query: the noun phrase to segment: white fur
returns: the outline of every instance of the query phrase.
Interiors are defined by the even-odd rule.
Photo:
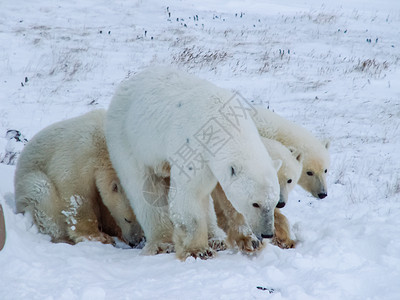
[[[326,174],[325,170],[328,171],[330,162],[330,158],[328,150],[329,146],[328,142],[323,143],[316,138],[306,129],[292,122],[281,117],[275,113],[263,107],[257,107],[257,113],[253,118],[259,132],[261,136],[277,140],[287,147],[293,146],[304,155],[303,166],[303,171],[298,183],[306,190],[312,193],[313,196],[318,197],[327,193]],[[308,175],[307,172],[312,172],[312,176]]]
[[[144,71],[119,86],[107,113],[106,136],[111,159],[145,234],[150,250],[156,248],[157,243],[165,242],[173,222],[175,240],[178,256],[186,255],[192,251],[207,251],[207,213],[209,206],[209,194],[219,181],[229,199],[237,210],[245,216],[252,225],[257,235],[273,233],[273,211],[279,197],[279,184],[273,163],[261,141],[256,128],[250,117],[242,118],[236,128],[219,111],[231,98],[233,94],[206,81],[187,74],[165,68],[155,68]],[[141,193],[148,174],[154,174],[154,169],[158,169],[167,161],[171,166],[171,180],[176,186],[175,194],[169,196],[169,209],[156,208],[148,204]],[[226,144],[217,151],[211,153],[194,138],[204,126],[220,124],[229,138]],[[185,167],[184,171],[190,175],[189,179],[179,168],[176,162],[177,151],[189,145],[197,154],[202,156],[205,162],[204,167],[196,172]],[[253,203],[258,203],[260,208],[253,207]],[[232,177],[232,167],[235,173]]]
[[[298,182],[302,172],[303,154],[295,148],[291,147],[288,148],[279,142],[278,141],[262,137],[261,139],[267,150],[272,159],[282,161],[282,165],[278,172],[278,176],[280,187],[280,199],[278,203],[282,208],[287,202],[288,200],[288,195],[293,189]]]
[[[128,201],[122,189],[115,171],[112,167],[105,141],[104,130],[105,110],[97,110],[78,117],[52,124],[35,135],[22,152],[17,164],[15,176],[15,195],[17,212],[31,212],[40,231],[51,235],[54,241],[78,242],[95,234],[102,236],[98,229],[98,224],[104,226],[100,200],[108,209],[115,221],[122,231],[123,238],[129,243],[138,244],[143,236],[143,232],[138,224]]]

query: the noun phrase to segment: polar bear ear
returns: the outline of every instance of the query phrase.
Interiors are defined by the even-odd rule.
[[[117,192],[121,189],[120,188],[117,182],[116,181],[112,181],[112,191],[116,193],[119,193]]]
[[[231,177],[234,177],[241,173],[242,167],[239,165],[235,164],[231,164],[230,167],[230,173]]]
[[[278,159],[274,160],[273,161],[273,165],[276,171],[277,172],[278,172],[282,165],[282,160]]]
[[[302,152],[291,146],[288,147],[288,148],[292,154],[300,164],[301,162],[302,164],[304,157],[303,155]]]
[[[330,146],[330,140],[323,140],[322,143],[324,147],[328,150],[329,150]]]

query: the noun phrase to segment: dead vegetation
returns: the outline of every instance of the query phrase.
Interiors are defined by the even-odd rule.
[[[368,59],[364,60],[358,60],[358,62],[354,69],[357,71],[362,72],[368,73],[368,74],[377,76],[378,77],[381,75],[382,71],[383,71],[389,68],[389,63],[386,61],[380,62],[374,59]]]
[[[308,17],[313,23],[318,24],[325,24],[332,23],[336,21],[336,16],[331,14],[320,13],[316,15],[309,15]]]
[[[81,71],[86,72],[90,71],[92,68],[89,63],[83,63],[78,53],[83,52],[87,52],[87,49],[83,48],[73,48],[75,49],[70,49],[54,54],[54,60],[55,62],[50,70],[48,74],[52,76],[60,74],[63,74],[65,81],[70,81],[74,78],[77,73]]]
[[[231,57],[226,51],[220,50],[206,49],[195,46],[190,47],[185,47],[182,51],[175,55],[173,55],[173,61],[180,65],[184,65],[189,68],[198,67],[202,68],[205,67],[209,67],[212,69],[216,68],[217,66]]]

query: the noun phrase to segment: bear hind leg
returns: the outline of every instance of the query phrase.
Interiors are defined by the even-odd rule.
[[[208,243],[211,248],[216,251],[222,251],[227,249],[226,235],[224,231],[218,226],[217,222],[217,218],[215,210],[213,201],[211,197],[209,197],[208,221]]]
[[[156,175],[150,170],[144,173],[139,171],[144,166],[132,168],[131,174],[134,179],[129,184],[125,184],[124,188],[127,193],[137,219],[143,230],[146,240],[145,245],[141,253],[145,255],[152,255],[164,253],[170,253],[174,251],[174,247],[172,239],[173,228],[168,209],[168,195],[169,185],[165,183],[165,179]]]
[[[66,230],[60,217],[58,208],[61,203],[59,197],[57,190],[51,180],[42,172],[38,171],[25,174],[22,178],[17,177],[16,184],[16,207],[17,213],[30,213],[39,231],[42,233],[50,235],[53,241],[63,241],[70,242],[66,235]]]

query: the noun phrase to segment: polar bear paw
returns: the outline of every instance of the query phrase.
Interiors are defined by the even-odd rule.
[[[228,249],[227,244],[225,240],[223,239],[214,238],[210,238],[208,241],[208,243],[209,247],[216,251],[223,251]]]
[[[158,246],[158,248],[156,254],[171,253],[173,253],[175,251],[174,246],[173,244],[167,243],[160,243]]]
[[[240,237],[236,240],[237,245],[240,251],[247,253],[251,253],[262,250],[264,248],[264,244],[253,234],[249,235],[244,235]]]
[[[89,241],[100,242],[104,244],[108,244],[115,245],[115,242],[113,238],[107,234],[106,234],[102,232],[97,233],[95,234],[85,235],[75,238],[74,241],[76,243],[85,241]]]
[[[277,246],[281,248],[282,249],[288,249],[295,248],[297,242],[289,238],[285,239],[280,239],[276,236],[274,236],[274,237],[271,241],[272,244]]]
[[[168,253],[172,253],[175,251],[174,246],[172,243],[162,242],[158,243],[146,243],[142,251],[144,255],[152,255]]]
[[[181,251],[177,251],[177,256],[180,260],[185,261],[187,258],[192,257],[196,259],[198,258],[204,260],[212,258],[216,256],[216,251],[208,247],[207,248],[201,249],[187,250],[186,252],[185,250]]]
[[[240,251],[246,253],[253,253],[262,250],[265,246],[251,231],[247,230],[229,230],[228,235],[228,243],[233,247],[237,246]]]

